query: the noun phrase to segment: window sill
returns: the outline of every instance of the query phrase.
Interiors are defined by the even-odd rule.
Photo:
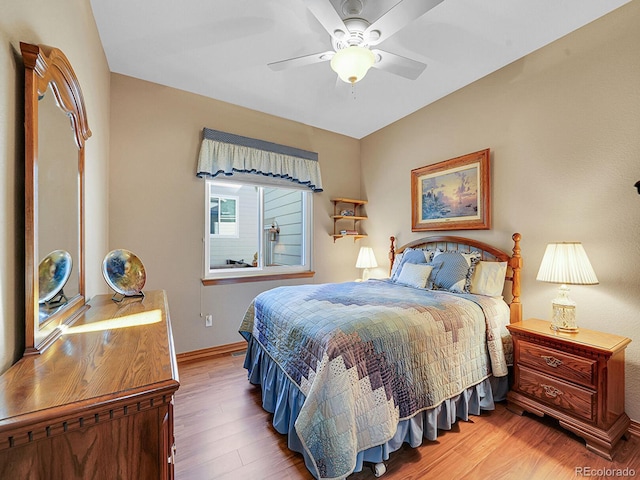
[[[222,285],[229,284],[246,283],[262,281],[281,280],[301,278],[309,278],[315,275],[315,271],[306,271],[302,272],[277,274],[271,274],[237,277],[201,279],[203,286]]]

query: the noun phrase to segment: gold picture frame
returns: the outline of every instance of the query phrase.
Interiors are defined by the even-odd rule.
[[[490,188],[490,148],[441,162],[411,170],[412,224],[412,231],[487,229],[491,229]]]

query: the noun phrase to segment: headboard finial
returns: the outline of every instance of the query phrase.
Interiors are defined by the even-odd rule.
[[[522,237],[520,233],[515,233],[511,236],[514,242],[513,254],[508,265],[512,268],[512,301],[510,305],[511,317],[511,323],[522,321],[522,305],[520,301],[520,277],[523,264],[521,255],[520,242]]]

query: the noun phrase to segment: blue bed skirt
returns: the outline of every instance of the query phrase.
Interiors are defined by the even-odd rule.
[[[499,401],[504,399],[508,390],[507,376],[499,378],[491,377],[467,389],[459,395],[445,401],[435,408],[421,412],[410,418],[399,422],[397,431],[393,438],[384,444],[359,452],[357,456],[354,472],[361,472],[364,462],[378,463],[388,460],[391,453],[399,449],[404,442],[415,448],[423,443],[423,438],[432,441],[436,440],[438,429],[449,431],[458,418],[467,422],[469,415],[479,415],[481,410],[491,410],[495,408],[494,401]],[[313,465],[296,432],[294,424],[305,398],[297,387],[265,352],[257,341],[250,336],[244,366],[248,371],[248,379],[253,384],[261,386],[263,408],[273,414],[273,426],[279,433],[288,435],[288,449],[301,453],[310,472],[314,471]]]

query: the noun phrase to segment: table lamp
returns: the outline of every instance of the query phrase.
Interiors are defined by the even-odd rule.
[[[569,285],[591,285],[599,283],[595,273],[589,261],[581,242],[563,242],[561,243],[552,243],[547,245],[536,279],[541,281],[561,284],[557,296],[552,302],[552,320],[551,329],[566,332],[577,332],[578,328],[576,320],[576,303],[569,298]]]
[[[369,268],[375,268],[378,266],[374,254],[372,247],[364,247],[364,246],[360,248],[356,264],[356,268],[363,268],[362,281],[366,281],[369,277]]]

